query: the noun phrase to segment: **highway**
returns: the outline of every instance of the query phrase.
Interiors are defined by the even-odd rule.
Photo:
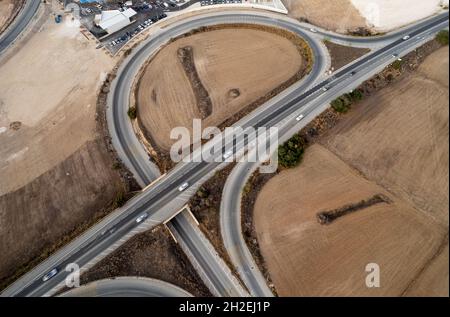
[[[221,232],[225,248],[244,283],[252,296],[268,296],[270,290],[267,286],[265,279],[256,264],[243,236],[241,222],[241,200],[244,187],[252,174],[260,167],[260,162],[239,162],[233,169],[226,181],[223,192],[220,215]],[[305,102],[301,112],[305,117],[299,122],[292,121],[292,125],[284,126],[280,133],[280,143],[284,142],[310,123],[317,115],[328,107],[328,102],[345,92],[355,89],[364,81],[383,69],[389,63],[395,60],[391,54],[396,53],[401,57],[432,38],[440,30],[448,25],[448,21],[431,27],[421,22],[416,30],[409,29],[404,33],[396,33],[398,39],[387,46],[392,48],[379,57],[379,61],[365,69],[363,64],[356,68],[351,65],[334,76],[342,79],[340,84],[333,89],[338,92],[333,94],[333,98],[317,98],[310,102]],[[398,40],[406,34],[411,34],[412,39],[408,41]],[[344,77],[351,68],[357,71],[356,75]]]
[[[39,0],[27,0],[24,6],[21,11],[13,22],[0,37],[0,55],[15,41],[29,24],[33,18],[37,11],[40,5],[41,1]]]
[[[187,255],[196,270],[206,285],[214,296],[243,297],[249,296],[248,292],[242,287],[237,279],[221,258],[209,241],[203,234],[199,234],[194,231],[201,230],[192,222],[192,218],[185,210],[176,216],[173,220],[168,223],[168,227]],[[216,259],[211,259],[212,256]]]
[[[172,284],[163,281],[150,278],[138,277],[116,277],[112,279],[105,279],[91,282],[80,287],[65,292],[58,296],[62,297],[192,297],[192,295],[184,290]]]
[[[144,225],[148,228],[161,224],[175,215],[202,181],[225,164],[200,162],[202,163],[180,163],[169,173],[157,182],[147,188],[123,207],[112,214],[78,238],[67,245],[9,287],[1,296],[40,296],[50,294],[63,283],[67,274],[63,268],[69,263],[76,263],[83,267],[87,267],[113,250],[113,246],[133,234],[137,233],[137,227],[142,227],[134,221],[142,212],[148,212],[150,216]],[[144,43],[123,63],[111,88],[108,110],[108,120],[114,145],[124,162],[143,186],[149,184],[154,178],[148,157],[140,144],[133,143],[133,133],[126,113],[129,90],[135,72],[145,59],[152,46],[158,47],[171,37],[201,25],[220,23],[253,22],[294,28],[297,33],[305,33],[293,22],[289,23],[285,19],[269,18],[257,15],[225,13],[220,16],[202,17],[184,21],[168,29],[162,30],[159,35]],[[284,125],[290,129],[292,124],[292,116],[304,107],[308,108],[308,114],[314,114],[314,110],[340,94],[346,91],[349,82],[355,81],[348,76],[352,71],[365,72],[369,74],[390,61],[386,59],[397,49],[409,49],[401,39],[396,39],[386,47],[373,53],[307,91],[299,89],[282,98],[277,98],[242,120],[238,123],[244,127],[268,127],[280,124]],[[216,263],[216,259],[203,252],[197,255],[206,261],[212,276],[219,276],[222,285],[228,284],[225,291],[235,287],[234,282],[227,276],[216,275]],[[189,229],[174,219],[170,223],[178,232],[184,232],[186,241],[193,250],[201,250],[203,243],[189,235]],[[407,30],[413,36],[448,23],[448,14],[428,20],[427,25],[421,28]],[[320,56],[316,56],[316,62],[310,76],[302,83],[307,86],[313,82],[322,74],[323,62]],[[47,282],[42,281],[42,276],[55,267],[59,269],[59,273]],[[180,193],[177,188],[187,180],[192,186],[188,191]],[[321,89],[326,86],[331,87],[325,92]],[[311,40],[312,49],[317,41]],[[303,34],[307,41],[311,37]],[[237,288],[233,293],[240,293]],[[223,153],[215,153],[218,157]]]

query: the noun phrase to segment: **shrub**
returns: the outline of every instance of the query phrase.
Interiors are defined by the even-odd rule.
[[[354,103],[363,99],[363,95],[361,91],[358,89],[356,89],[351,92],[346,94],[345,94],[338,98],[332,101],[331,104],[332,108],[337,112],[341,113],[345,113],[348,112],[351,107]]]
[[[356,89],[350,93],[351,99],[354,101],[361,101],[363,99],[363,95],[361,91],[362,90]]]
[[[449,45],[449,31],[447,30],[441,30],[436,36],[436,40],[442,45]]]
[[[392,67],[397,70],[400,70],[403,64],[403,61],[401,60],[397,60],[392,63]]]
[[[125,205],[126,201],[127,201],[125,195],[123,191],[121,191],[117,193],[113,203],[114,209],[119,208]]]
[[[345,113],[350,109],[350,105],[347,105],[343,97],[339,97],[331,102],[331,105],[333,109],[337,112],[341,113]]]
[[[137,111],[136,107],[130,107],[128,110],[128,115],[131,120],[133,120],[137,118]]]

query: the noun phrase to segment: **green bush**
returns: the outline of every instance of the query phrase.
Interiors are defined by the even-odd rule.
[[[447,30],[441,30],[436,36],[436,40],[442,45],[449,45],[449,31]]]
[[[133,120],[137,118],[137,111],[136,107],[130,107],[128,111],[128,115],[131,120]]]
[[[297,166],[301,161],[302,157],[304,153],[306,143],[304,139],[300,135],[296,134],[284,144],[279,146],[278,153],[279,164],[285,168],[291,168]]]
[[[363,99],[363,95],[361,91],[358,89],[356,89],[350,93],[350,95],[353,101],[361,101]]]
[[[343,97],[339,97],[331,102],[331,105],[333,109],[337,112],[342,113],[346,113],[350,109],[350,105],[348,105]]]
[[[397,70],[400,70],[403,64],[403,61],[401,60],[397,60],[392,63],[392,67]]]
[[[332,108],[337,112],[341,113],[345,113],[349,111],[351,107],[354,103],[363,99],[363,93],[358,89],[356,89],[350,93],[345,94],[338,98],[332,101],[331,104]]]

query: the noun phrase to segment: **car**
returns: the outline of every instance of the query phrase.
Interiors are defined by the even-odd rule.
[[[52,270],[45,275],[44,276],[41,280],[45,282],[51,279],[53,277],[58,273],[58,269],[57,268],[53,268]]]
[[[310,28],[310,31],[314,33],[317,33],[317,29],[313,28]]]
[[[301,113],[297,118],[296,116],[296,121],[301,121],[304,117],[303,113],[302,115]]]
[[[189,183],[187,182],[184,183],[180,186],[178,187],[178,191],[182,192],[183,191],[189,187]]]
[[[326,86],[322,88],[322,91],[326,92],[328,90],[328,86],[327,88]]]
[[[411,38],[409,37],[411,36],[407,35],[402,38],[404,41],[405,41]]]
[[[148,213],[146,212],[140,215],[140,216],[136,218],[136,223],[140,223],[146,219],[147,217],[148,219]]]
[[[223,156],[224,159],[226,160],[232,156],[234,152],[233,150],[230,150],[226,152]]]

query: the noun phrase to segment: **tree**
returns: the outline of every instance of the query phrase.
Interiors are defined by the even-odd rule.
[[[278,152],[278,156],[280,165],[285,168],[291,168],[297,166],[301,161],[302,157],[304,153],[306,142],[300,135],[296,134],[290,139],[285,143],[279,147]]]

